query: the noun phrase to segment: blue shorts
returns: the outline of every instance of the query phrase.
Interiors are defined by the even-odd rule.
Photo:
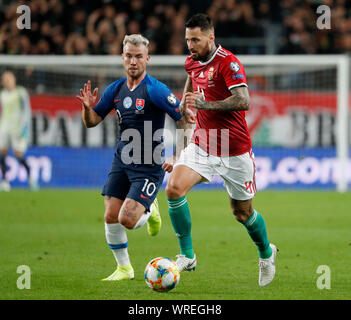
[[[130,198],[140,203],[148,210],[155,199],[160,187],[161,187],[165,173],[161,166],[157,165],[126,165],[122,163],[118,155],[115,154],[111,169],[108,175],[108,177],[102,191],[102,195],[111,196],[123,200],[126,198]]]

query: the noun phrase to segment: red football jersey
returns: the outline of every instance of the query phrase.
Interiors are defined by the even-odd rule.
[[[245,111],[219,111],[197,110],[196,127],[192,138],[192,142],[198,145],[208,153],[213,155],[222,156],[233,156],[243,154],[251,150],[251,141],[245,118]],[[219,46],[212,57],[212,58],[205,62],[195,61],[188,55],[185,64],[185,69],[192,81],[193,89],[194,92],[198,91],[202,93],[206,101],[217,101],[227,99],[231,94],[230,89],[240,86],[247,86],[245,71],[240,61],[229,51]]]

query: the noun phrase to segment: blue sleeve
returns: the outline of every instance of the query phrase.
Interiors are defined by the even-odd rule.
[[[115,90],[117,86],[120,82],[122,80],[117,80],[108,86],[105,90],[101,98],[98,103],[97,103],[93,109],[102,119],[104,119],[114,107],[114,100],[113,102]]]
[[[171,117],[176,121],[180,120],[181,116],[179,108],[180,101],[171,91],[166,85],[159,81],[155,81],[151,83],[148,83],[147,88],[148,86],[148,91],[151,101],[159,108],[165,111]]]

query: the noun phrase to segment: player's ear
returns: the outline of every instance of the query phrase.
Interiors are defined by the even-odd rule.
[[[212,31],[209,35],[209,39],[211,43],[214,42],[215,38],[215,36],[213,32]]]
[[[147,55],[146,59],[146,63],[149,63],[151,57],[149,56],[151,55]]]

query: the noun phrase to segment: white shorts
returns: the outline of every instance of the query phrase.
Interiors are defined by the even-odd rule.
[[[11,148],[16,151],[23,153],[27,150],[28,144],[28,140],[26,137],[22,137],[16,133],[9,131],[1,129],[0,130],[0,149],[7,149]]]
[[[204,182],[210,182],[215,174],[217,174],[221,176],[224,181],[224,184],[229,195],[232,199],[239,200],[247,200],[253,198],[256,192],[254,155],[252,151],[236,156],[228,156],[224,157],[214,156],[209,154],[195,144],[191,143],[182,151],[179,159],[174,166],[184,165],[192,169],[198,173],[204,178]]]

